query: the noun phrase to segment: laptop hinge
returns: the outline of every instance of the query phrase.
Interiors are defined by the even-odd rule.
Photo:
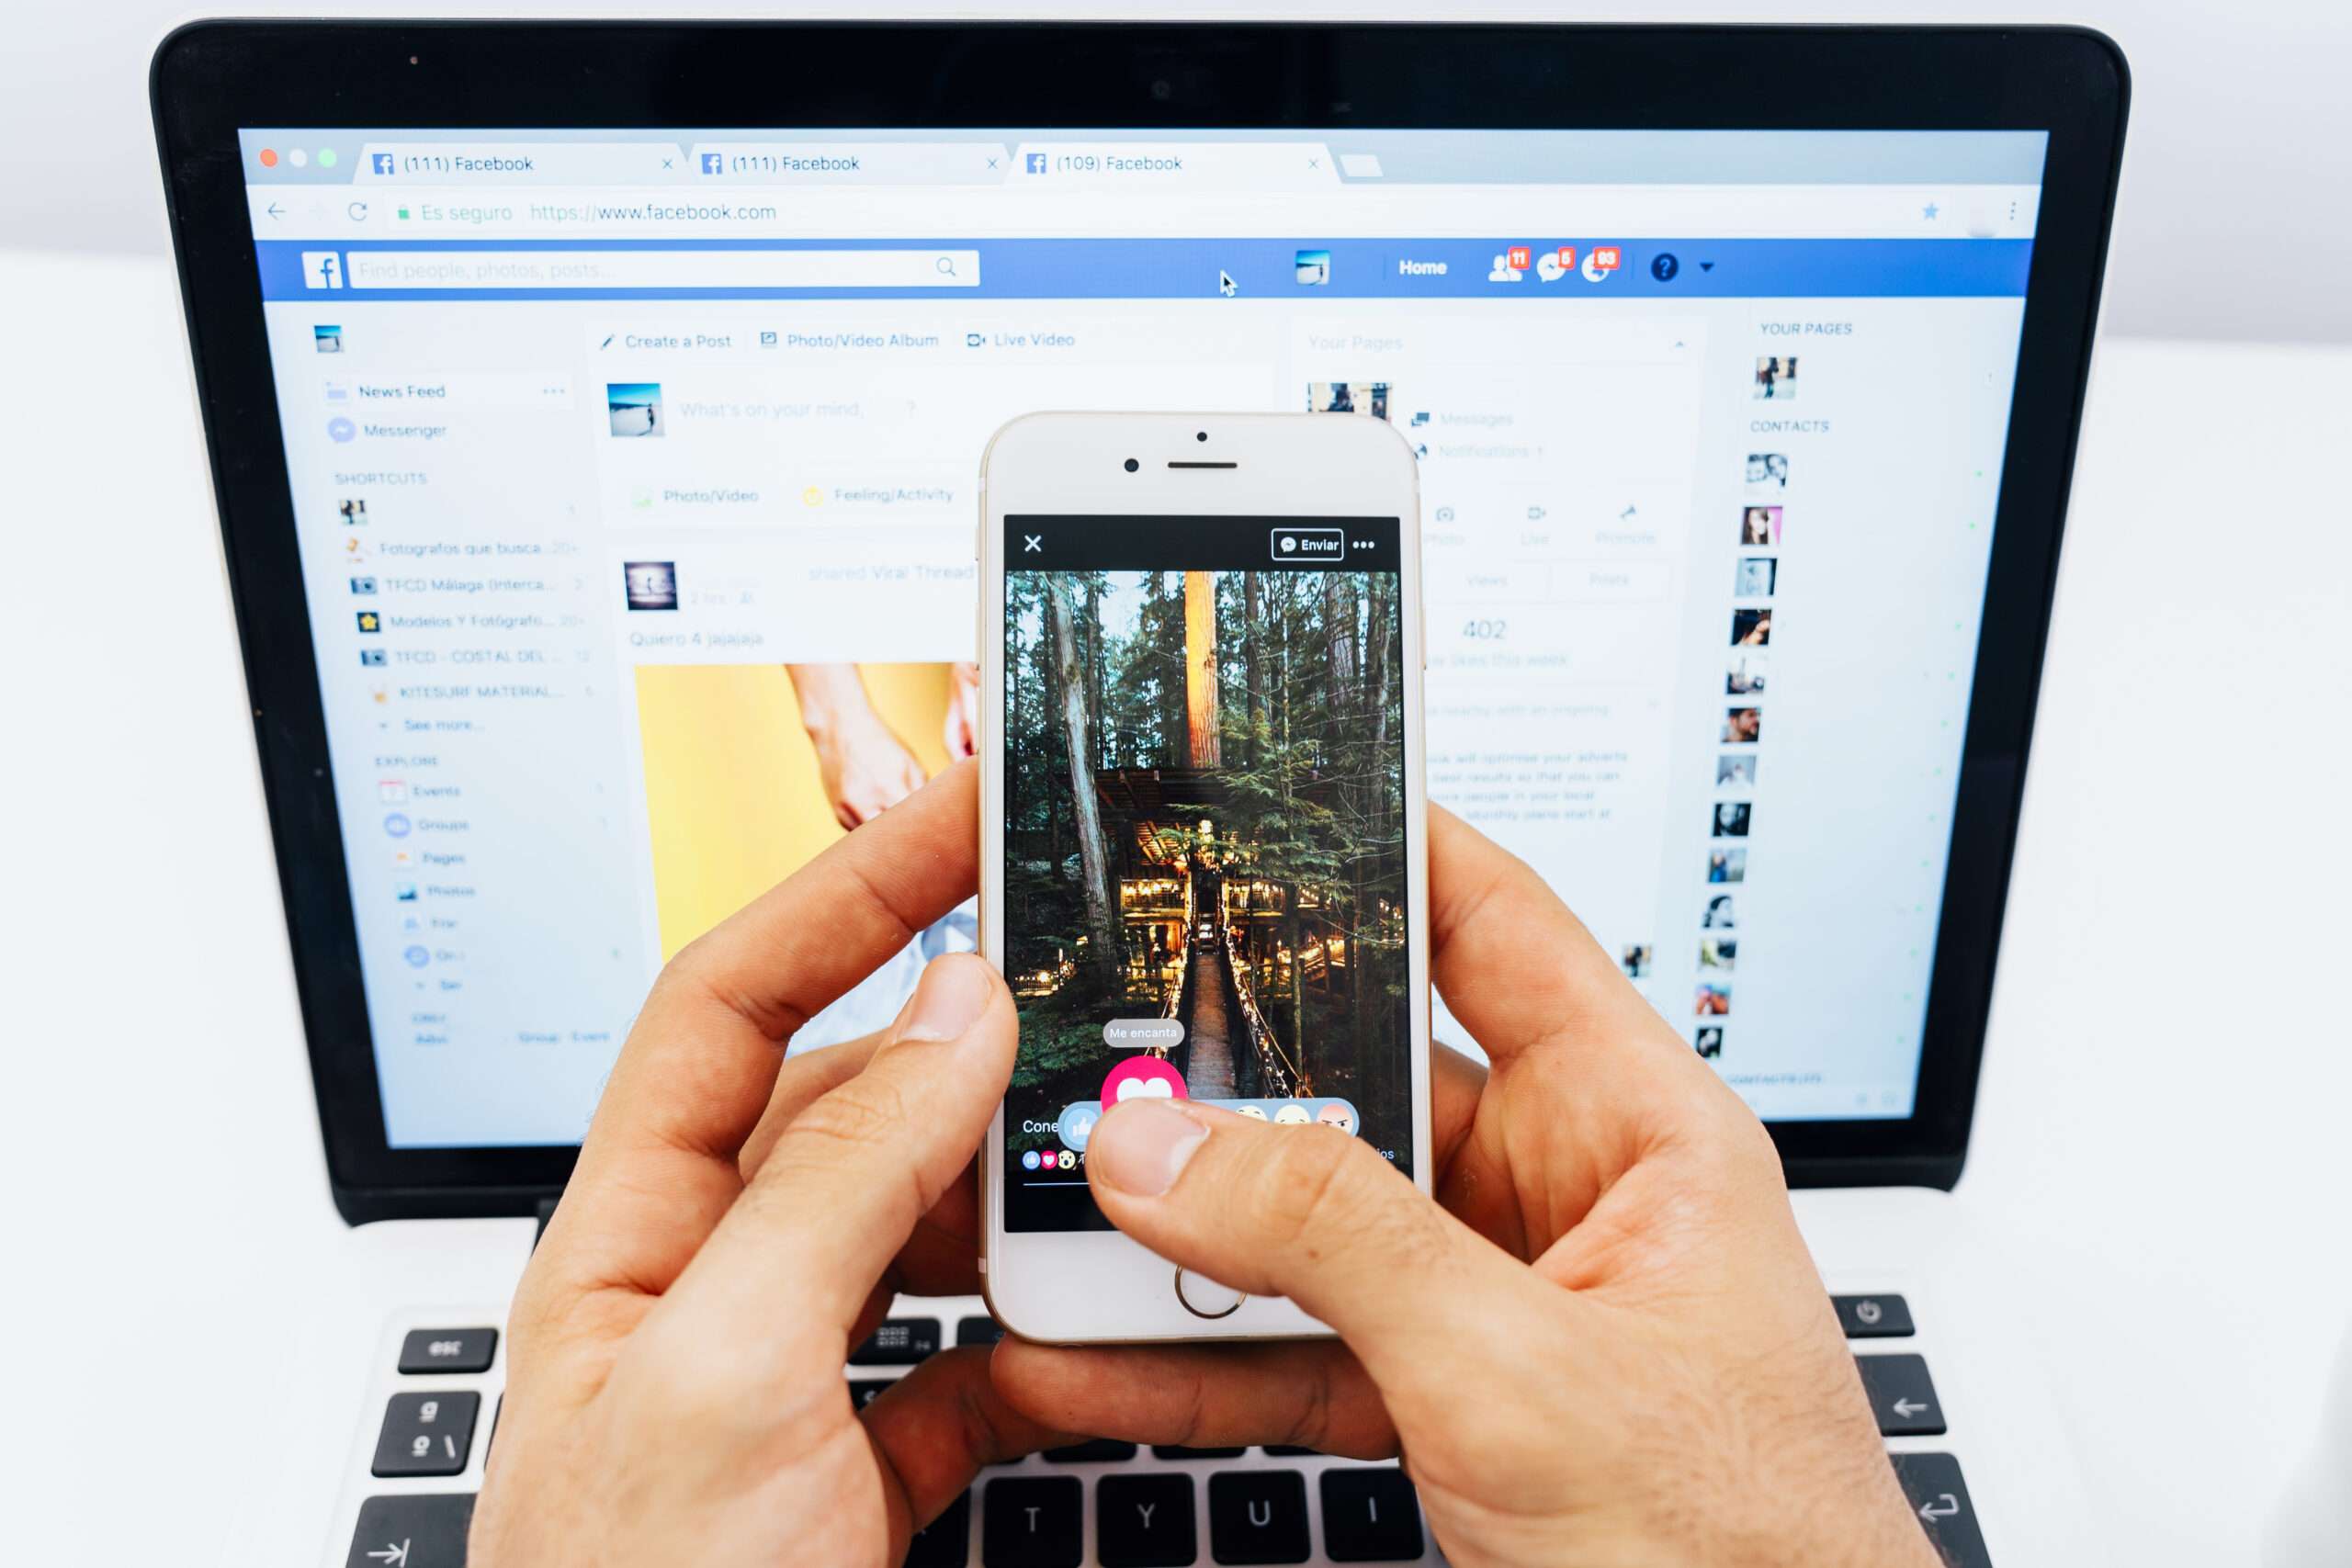
[[[560,1200],[560,1193],[541,1198],[536,1203],[536,1225],[533,1247],[534,1252],[539,1240],[544,1235]]]

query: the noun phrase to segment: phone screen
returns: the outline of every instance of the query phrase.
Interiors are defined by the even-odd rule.
[[[1085,1184],[1086,1144],[1104,1106],[1138,1094],[1201,1100],[1276,1123],[1324,1122],[1363,1138],[1409,1174],[1412,1148],[1405,750],[1408,746],[1397,518],[1009,515],[1004,522],[1003,962],[1019,1007],[1020,1050],[1006,1103],[1005,1227],[1013,1232],[1107,1228]]]

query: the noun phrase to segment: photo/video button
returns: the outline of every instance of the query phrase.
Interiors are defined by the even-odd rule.
[[[1336,528],[1275,528],[1271,533],[1271,555],[1276,562],[1287,563],[1339,561],[1344,559],[1347,541],[1344,530]]]

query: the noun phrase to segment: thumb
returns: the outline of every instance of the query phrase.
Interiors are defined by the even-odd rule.
[[[1513,1303],[1532,1303],[1536,1284],[1526,1268],[1453,1218],[1366,1145],[1333,1128],[1263,1123],[1192,1101],[1133,1099],[1107,1111],[1090,1135],[1085,1166],[1095,1201],[1118,1228],[1171,1262],[1252,1295],[1284,1295],[1342,1336],[1392,1401],[1430,1359],[1415,1351],[1433,1328],[1459,1319],[1465,1300],[1508,1312]]]
[[[1012,998],[991,964],[967,954],[943,956],[927,966],[911,998],[864,1069],[809,1103],[782,1132],[744,1192],[668,1295],[686,1309],[736,1315],[746,1344],[774,1334],[778,1322],[844,1332],[911,1231],[968,1165],[1009,1079],[1017,1033]]]

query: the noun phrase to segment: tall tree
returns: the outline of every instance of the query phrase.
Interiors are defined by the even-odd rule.
[[[1261,762],[1267,723],[1264,660],[1262,644],[1260,574],[1253,570],[1243,572],[1243,647],[1245,708],[1250,732],[1244,761],[1253,769]]]
[[[1100,749],[1106,745],[1103,728],[1103,689],[1108,660],[1103,637],[1101,613],[1102,579],[1099,573],[1089,573],[1086,580],[1084,620],[1088,732],[1094,747],[1089,751],[1089,766],[1100,767],[1109,760]]]
[[[1073,609],[1067,584],[1048,578],[1046,598],[1059,672],[1070,782],[1080,861],[1091,960],[1099,985],[1106,991],[1115,977],[1117,964],[1108,857],[1091,762],[1094,750],[1088,733],[1088,685],[1079,663]]]
[[[1221,737],[1219,728],[1216,600],[1214,576],[1206,571],[1188,571],[1184,574],[1185,688],[1189,767],[1199,770],[1215,770],[1221,765]]]
[[[1391,1085],[1399,1081],[1391,1060],[1396,1043],[1385,1020],[1385,950],[1376,966],[1368,935],[1376,931],[1375,893],[1385,890],[1385,877],[1375,883],[1370,874],[1374,865],[1387,865],[1391,786],[1386,746],[1396,596],[1382,574],[1370,574],[1366,583],[1365,719],[1370,728],[1361,796],[1365,804],[1362,831],[1368,843],[1354,860],[1348,944],[1360,1077],[1366,1104],[1384,1104]]]

